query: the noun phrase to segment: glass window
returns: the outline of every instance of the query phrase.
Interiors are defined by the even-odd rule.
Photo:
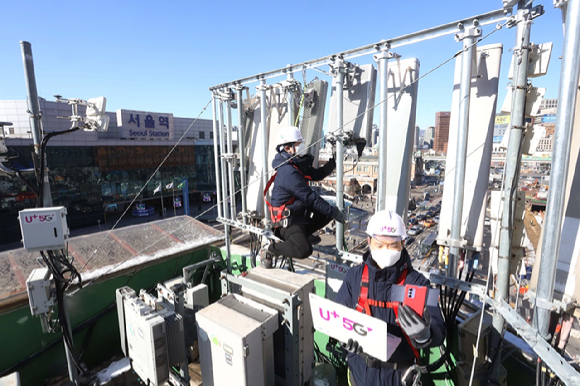
[[[205,132],[201,131],[199,133],[199,138],[201,139],[205,139]]]
[[[209,133],[209,138],[212,139],[213,139],[213,133],[211,130]]]

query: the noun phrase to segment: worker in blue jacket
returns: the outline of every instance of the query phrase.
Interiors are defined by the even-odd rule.
[[[301,259],[308,257],[312,252],[312,243],[320,240],[319,236],[313,236],[314,232],[321,229],[333,219],[345,223],[345,214],[336,207],[331,205],[308,185],[308,181],[319,181],[331,174],[336,165],[335,160],[331,160],[321,168],[314,168],[312,164],[313,158],[308,154],[302,135],[297,127],[290,126],[280,130],[279,138],[276,144],[277,153],[272,163],[272,167],[276,170],[276,174],[271,178],[265,190],[265,196],[272,182],[274,186],[271,196],[271,202],[267,201],[275,234],[284,242],[272,243],[260,252],[260,265],[265,268],[271,268],[273,259],[280,256]]]
[[[368,240],[370,248],[363,257],[364,263],[349,270],[335,300],[339,304],[369,314],[386,322],[388,332],[402,339],[387,362],[380,361],[365,354],[356,341],[349,340],[342,345],[348,350],[349,382],[350,386],[389,385],[400,385],[402,376],[408,368],[414,365],[418,359],[418,349],[436,347],[442,344],[447,334],[439,306],[433,307],[426,306],[422,317],[410,308],[393,302],[391,298],[391,287],[395,284],[403,285],[407,284],[430,287],[430,281],[412,267],[409,255],[404,247],[406,232],[405,224],[397,213],[390,211],[379,211],[372,216],[367,227]]]

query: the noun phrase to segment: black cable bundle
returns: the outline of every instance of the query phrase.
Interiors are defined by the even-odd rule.
[[[47,251],[46,255],[44,251],[41,251],[41,256],[47,267],[50,271],[55,281],[57,303],[58,317],[57,321],[48,320],[49,331],[54,333],[58,332],[57,324],[60,325],[64,340],[75,366],[81,374],[84,372],[74,355],[74,347],[72,331],[72,327],[65,314],[64,298],[66,290],[71,286],[74,281],[78,279],[78,284],[82,289],[82,279],[78,271],[66,257],[62,251]]]
[[[451,289],[447,287],[443,290],[443,287],[440,287],[440,296],[441,308],[447,332],[446,347],[444,351],[442,351],[441,356],[436,362],[429,364],[424,367],[424,370],[428,372],[432,372],[438,369],[446,362],[449,357],[453,342],[455,321],[461,306],[467,293],[464,291],[460,291],[457,289]],[[467,273],[465,282],[472,282],[475,270],[473,270]],[[459,278],[462,275],[463,269],[461,269],[459,273]]]

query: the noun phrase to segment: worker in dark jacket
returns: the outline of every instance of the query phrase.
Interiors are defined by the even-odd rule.
[[[316,236],[312,234],[328,224],[332,219],[344,223],[346,215],[336,207],[331,205],[322,198],[308,185],[308,181],[319,181],[331,174],[335,167],[335,160],[331,159],[327,164],[320,168],[313,168],[312,163],[313,158],[308,153],[301,134],[298,128],[290,126],[281,130],[276,146],[277,153],[271,165],[276,171],[273,188],[269,205],[275,233],[284,242],[272,243],[261,251],[260,262],[262,267],[271,268],[274,257],[282,256],[291,258],[304,259],[312,254],[312,242],[321,240]]]
[[[418,355],[417,349],[436,347],[442,344],[446,335],[444,323],[439,306],[425,308],[422,318],[409,307],[397,304],[398,318],[393,307],[390,290],[393,284],[407,284],[430,287],[430,282],[422,274],[413,269],[410,258],[404,246],[406,234],[405,224],[399,215],[391,211],[380,211],[373,215],[367,227],[368,240],[370,248],[363,257],[363,264],[352,268],[348,272],[335,300],[342,305],[366,313],[367,307],[373,317],[381,319],[388,324],[388,332],[402,339],[386,363],[382,362],[365,354],[355,341],[350,340],[342,345],[348,350],[349,382],[350,386],[385,385],[400,385],[403,373],[415,363]],[[365,270],[367,274],[368,290],[361,290]],[[368,299],[373,299],[369,303],[376,304],[378,300],[382,304],[375,306],[366,304],[369,300],[363,301],[365,291]]]

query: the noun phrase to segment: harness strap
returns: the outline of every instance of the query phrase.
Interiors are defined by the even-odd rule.
[[[290,205],[296,201],[296,197],[292,197],[285,203],[277,207],[273,207],[270,202],[266,199],[267,193],[274,182],[277,175],[276,171],[269,180],[266,185],[263,192],[264,199],[270,212],[270,216],[273,223],[272,226],[275,228],[282,226],[284,226],[283,221],[287,216],[284,215],[287,206]],[[302,173],[298,167],[291,162],[288,163],[298,170],[305,180],[312,180],[311,176],[306,176]]]
[[[360,294],[358,299],[358,303],[356,307],[357,311],[371,316],[370,306],[373,306],[383,308],[392,308],[395,314],[398,326],[398,312],[399,302],[391,302],[379,301],[372,299],[368,299],[369,285],[369,278],[368,265],[365,264],[363,270],[361,281]],[[419,360],[419,352],[413,345],[408,335],[402,331],[417,360]],[[406,268],[397,279],[397,285],[404,285],[408,271]]]

